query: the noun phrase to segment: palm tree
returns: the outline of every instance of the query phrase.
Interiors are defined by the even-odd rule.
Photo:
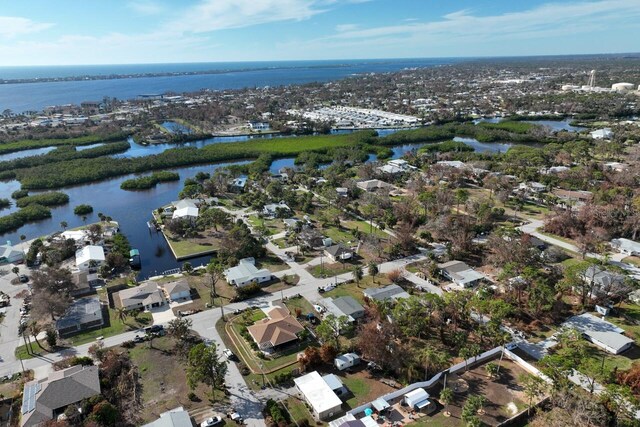
[[[468,359],[472,356],[472,352],[470,348],[468,347],[464,347],[460,350],[459,355],[459,356],[463,358],[465,362],[465,373],[468,369]]]
[[[453,399],[453,390],[449,388],[443,388],[440,393],[439,398],[439,400],[445,408],[446,409],[448,405]],[[449,412],[445,410],[445,413]]]
[[[379,273],[379,269],[377,265],[374,261],[370,261],[368,265],[368,273],[372,276],[373,280],[374,284],[375,282],[375,278],[378,273]]]
[[[41,344],[39,342],[37,336],[41,331],[42,333],[42,328],[36,321],[32,321],[29,325],[29,329],[31,334],[40,348],[43,348]]]
[[[360,280],[363,278],[363,271],[361,266],[357,265],[355,266],[354,267],[352,272],[353,276],[353,277],[358,287],[359,287]]]
[[[61,221],[60,224],[61,228],[63,228],[63,230],[66,230],[67,226],[68,228],[68,223],[65,221]]]
[[[129,314],[125,307],[117,307],[116,310],[116,315],[119,320],[123,323],[125,323],[125,321],[129,315]]]
[[[12,272],[18,276],[19,278],[19,271],[20,271],[18,267],[16,266],[15,265],[12,269]]]

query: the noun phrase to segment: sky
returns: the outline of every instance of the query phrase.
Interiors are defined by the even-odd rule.
[[[383,58],[511,56],[636,52],[640,49],[640,0],[574,0],[570,1],[526,0],[109,0],[105,1],[49,0],[2,1],[0,8],[0,66],[255,61]]]

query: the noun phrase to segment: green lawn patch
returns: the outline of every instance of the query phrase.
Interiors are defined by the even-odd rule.
[[[370,391],[370,387],[368,383],[361,378],[351,376],[346,377],[342,378],[343,383],[347,388],[353,395],[346,403],[352,408],[354,408],[364,403],[366,403],[365,399],[367,398]]]
[[[170,236],[166,236],[168,243],[177,259],[193,256],[193,255],[203,253],[216,251],[216,247],[212,245],[203,245],[192,241],[188,239],[176,239]]]

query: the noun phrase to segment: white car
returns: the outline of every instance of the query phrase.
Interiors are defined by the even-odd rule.
[[[325,312],[326,310],[323,306],[316,304],[314,304],[313,307],[317,312],[321,314]]]
[[[325,292],[329,292],[335,289],[336,287],[336,286],[332,284],[328,284],[330,285],[327,285],[323,288]]]
[[[213,417],[208,418],[200,424],[200,427],[210,427],[215,426],[221,423],[223,419],[219,416],[215,416]]]

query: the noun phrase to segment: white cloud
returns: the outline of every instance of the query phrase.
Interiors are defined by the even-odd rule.
[[[163,12],[165,10],[163,6],[155,1],[149,0],[137,0],[131,2],[127,4],[128,7],[138,13],[144,15],[156,15]]]
[[[20,17],[0,16],[0,37],[12,38],[23,35],[39,32],[48,29],[54,25],[50,23],[41,23],[35,22],[27,18]]]
[[[338,24],[340,25],[336,25],[335,30],[338,32],[342,32],[358,30],[359,26],[358,24]]]

